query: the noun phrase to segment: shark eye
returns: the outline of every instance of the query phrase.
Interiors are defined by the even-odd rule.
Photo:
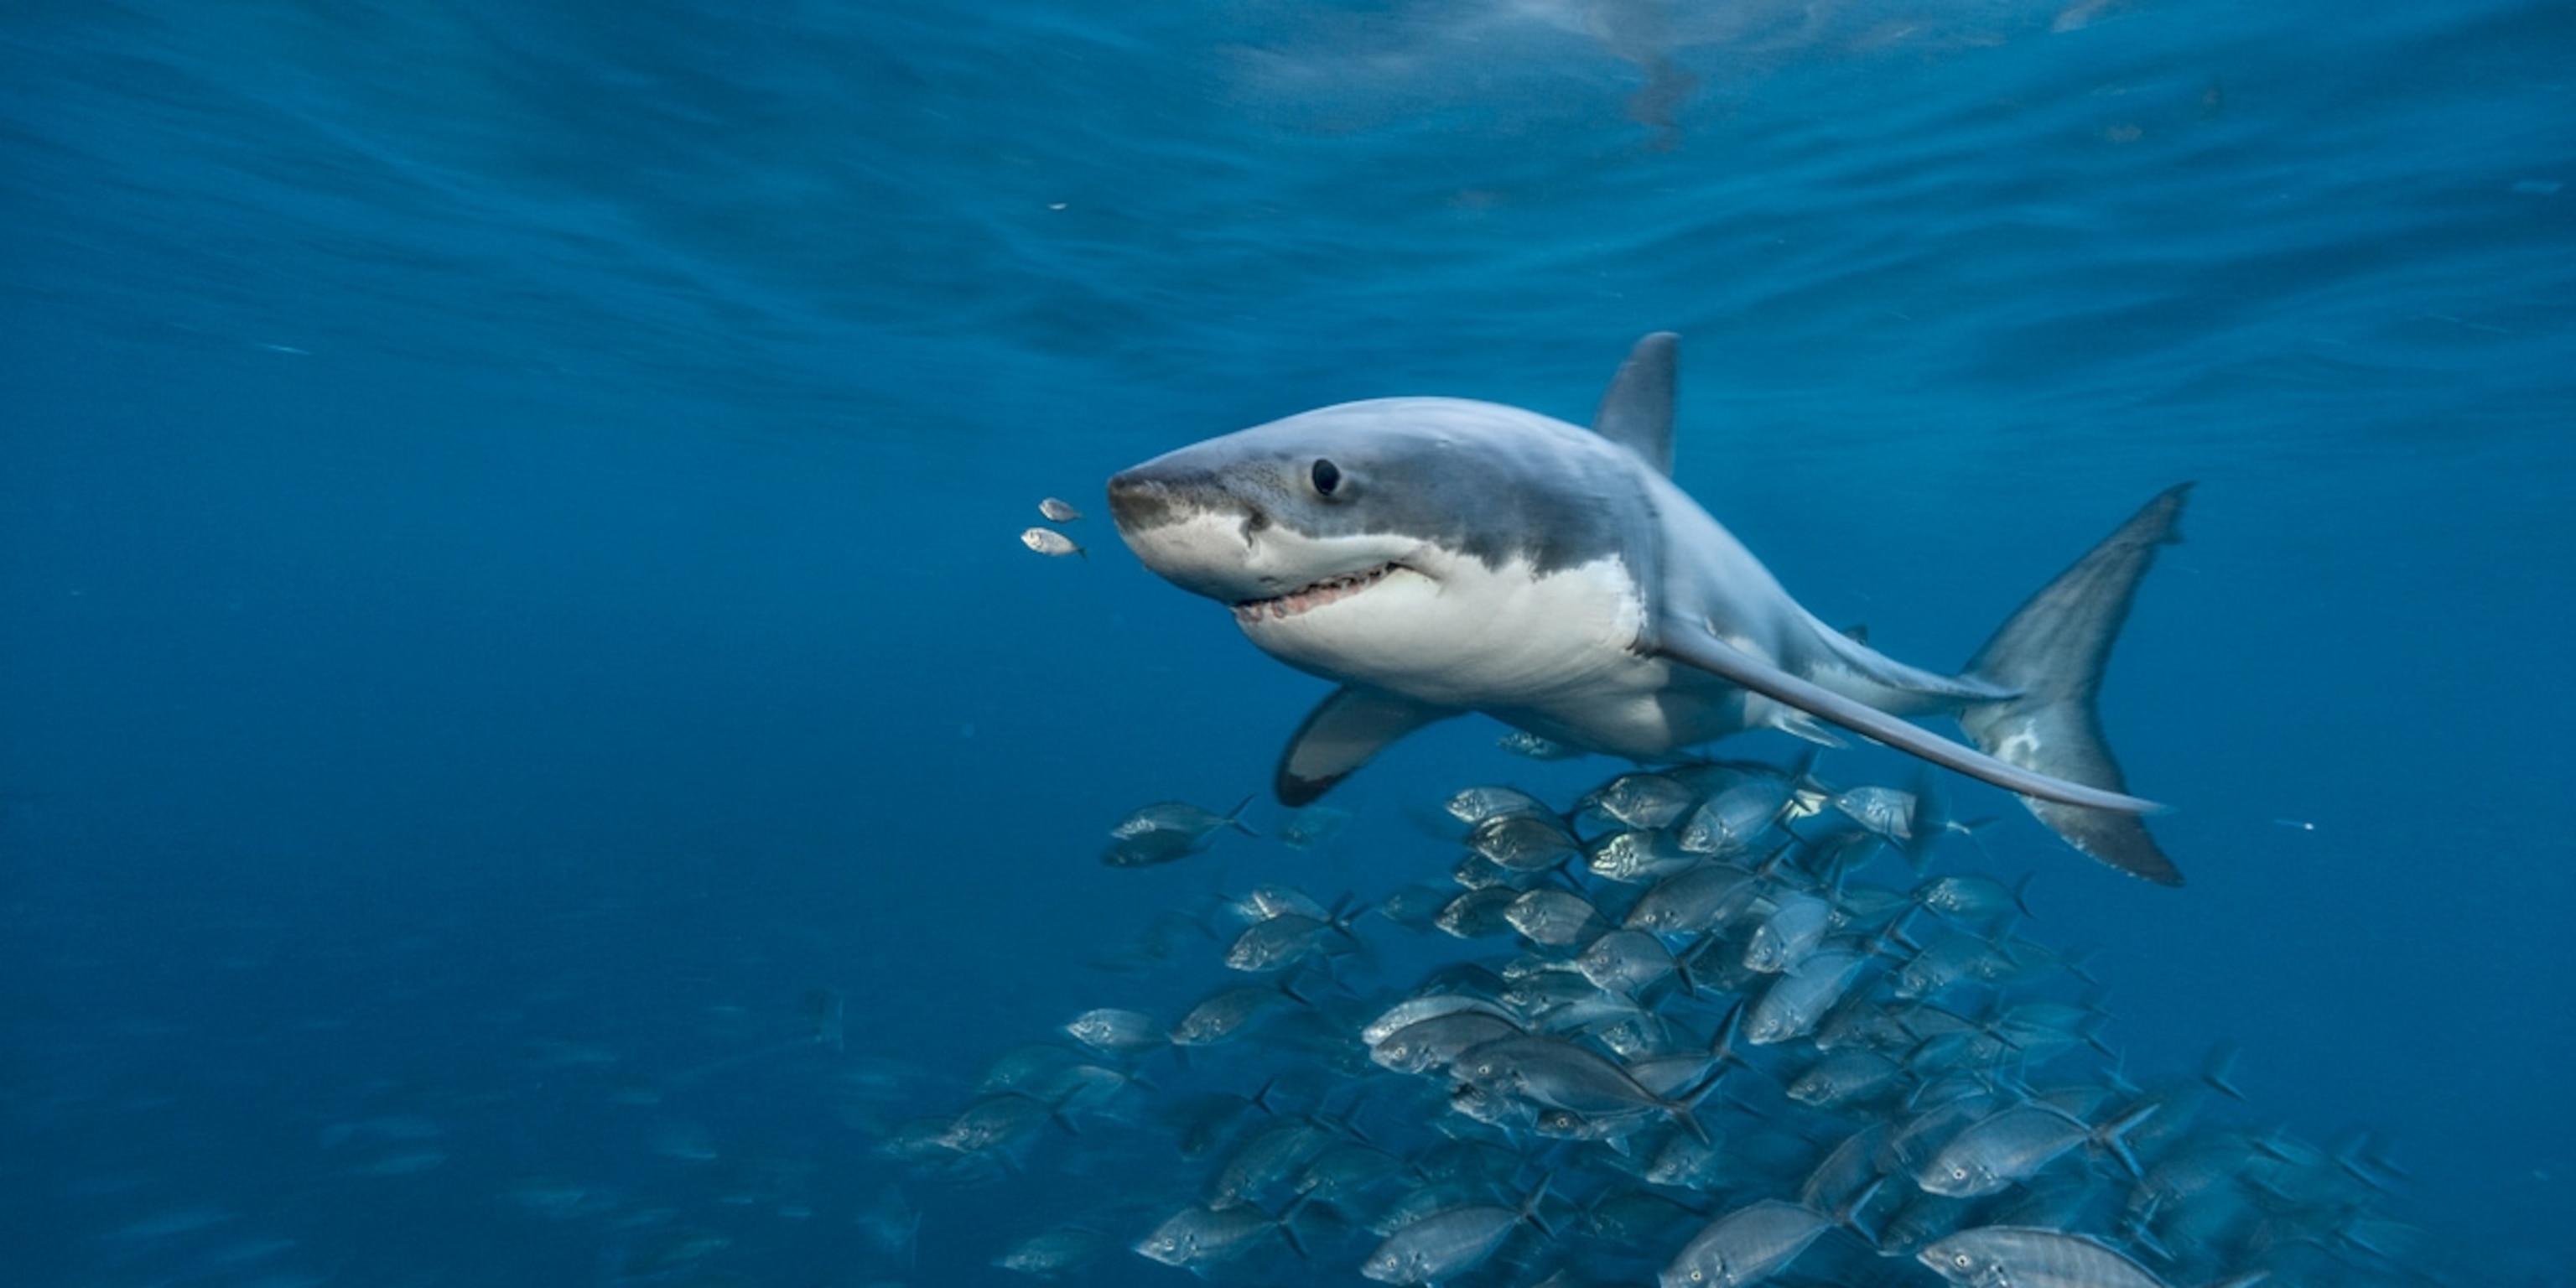
[[[1312,485],[1319,496],[1329,497],[1333,495],[1341,483],[1341,472],[1330,459],[1320,458],[1314,462],[1310,473]]]

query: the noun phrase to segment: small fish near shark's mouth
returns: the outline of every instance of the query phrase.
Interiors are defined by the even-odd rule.
[[[1264,620],[1283,620],[1362,592],[1398,571],[1401,565],[1388,561],[1363,570],[1318,581],[1282,596],[1233,604],[1232,611],[1239,624],[1248,628]]]

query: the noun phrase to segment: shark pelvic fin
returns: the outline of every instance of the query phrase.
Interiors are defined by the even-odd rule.
[[[2125,779],[2100,728],[2096,698],[2111,648],[2159,547],[2179,541],[2178,520],[2191,484],[2185,482],[2160,494],[2015,611],[1969,663],[1963,675],[2018,691],[2010,700],[1967,707],[1959,716],[1963,727],[1980,748],[2005,763],[2108,791],[2125,791]],[[2135,817],[2026,798],[2025,803],[2039,819],[2075,848],[2123,872],[2163,885],[2181,885],[2182,875]]]
[[[1451,708],[1429,705],[1377,690],[1343,686],[1320,702],[1289,740],[1274,775],[1274,792],[1282,804],[1294,807],[1315,801],[1390,745],[1413,731],[1463,712]]]
[[[1669,478],[1673,459],[1674,415],[1678,335],[1659,331],[1639,340],[1623,363],[1606,392],[1593,421],[1593,429],[1603,437],[1628,448],[1656,470]]]

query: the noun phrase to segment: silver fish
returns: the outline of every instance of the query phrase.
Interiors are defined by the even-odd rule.
[[[1246,927],[1227,950],[1224,963],[1233,970],[1255,973],[1283,969],[1309,956],[1330,951],[1328,941],[1335,936],[1350,937],[1346,919],[1331,916],[1321,919],[1294,912],[1285,912]]]
[[[1556,889],[1534,889],[1520,895],[1504,911],[1503,915],[1513,928],[1532,942],[1551,947],[1566,947],[1582,942],[1606,929],[1607,925],[1593,906],[1579,895]]]
[[[1912,899],[1928,911],[1943,917],[1966,920],[1990,920],[2017,912],[2024,916],[2032,915],[2025,897],[2033,872],[2009,889],[1993,878],[1970,874],[1952,874],[1921,882],[1911,893]]]
[[[1423,1074],[1445,1069],[1464,1053],[1488,1043],[1525,1035],[1523,1028],[1504,1016],[1475,1010],[1463,1010],[1422,1020],[1401,1028],[1370,1048],[1371,1061],[1398,1073]]]
[[[1523,730],[1515,730],[1498,737],[1497,744],[1502,750],[1534,760],[1551,761],[1574,759],[1587,754],[1583,749]]]
[[[1060,499],[1051,496],[1041,500],[1038,507],[1042,516],[1051,522],[1062,523],[1080,520],[1084,516],[1077,508]]]
[[[1681,848],[1702,855],[1724,858],[1748,852],[1765,837],[1789,807],[1793,794],[1791,783],[1785,779],[1762,779],[1743,781],[1708,799],[1692,813],[1677,835]]]
[[[1652,1184],[1689,1189],[1716,1189],[1734,1173],[1734,1164],[1717,1140],[1700,1141],[1685,1133],[1673,1133],[1652,1157],[1642,1175]]]
[[[1528,815],[1550,820],[1557,819],[1557,813],[1536,797],[1519,789],[1501,786],[1481,786],[1462,790],[1451,797],[1444,807],[1452,817],[1473,827],[1495,817],[1516,814]]]
[[[1833,922],[1833,907],[1825,899],[1802,892],[1793,892],[1778,898],[1770,915],[1755,929],[1742,957],[1746,969],[1773,975],[1794,967],[1820,946]]]
[[[1208,1046],[1236,1039],[1261,1011],[1292,999],[1275,985],[1247,985],[1222,990],[1205,998],[1171,1026],[1170,1039],[1175,1046]]]
[[[2098,1127],[2061,1109],[2041,1102],[2028,1102],[2001,1110],[1967,1127],[1916,1170],[1915,1182],[1927,1192],[1964,1198],[1995,1193],[2035,1174],[2050,1161],[2091,1140],[2126,1157],[2121,1137],[2158,1108],[2153,1103]],[[2133,1176],[2137,1171],[2134,1160],[2129,1160]]]
[[[1639,930],[1619,929],[1603,934],[1586,947],[1576,963],[1583,974],[1595,987],[1630,993],[1673,972],[1674,960],[1659,938]]]
[[[1397,1003],[1362,1027],[1359,1035],[1363,1044],[1374,1047],[1385,1042],[1396,1032],[1420,1021],[1460,1011],[1476,1011],[1511,1018],[1502,1007],[1488,999],[1465,993],[1426,993]]]
[[[1626,928],[1667,935],[1691,934],[1715,929],[1731,914],[1753,876],[1749,870],[1724,863],[1704,863],[1664,878],[1646,892],[1630,909],[1623,923]]]
[[[1105,1055],[1130,1056],[1168,1045],[1170,1034],[1158,1020],[1139,1012],[1109,1008],[1100,1008],[1085,1012],[1066,1024],[1063,1031],[1084,1045]]]
[[[1452,1208],[1426,1215],[1390,1235],[1361,1265],[1362,1276],[1377,1282],[1404,1285],[1434,1285],[1479,1267],[1497,1251],[1514,1230],[1525,1223],[1537,1227],[1535,1212],[1546,1191],[1544,1181],[1518,1209],[1483,1205]]]
[[[1779,977],[1749,1006],[1743,1027],[1744,1039],[1755,1045],[1774,1044],[1807,1035],[1857,978],[1869,959],[1864,953],[1830,948],[1816,952]]]
[[[1279,839],[1289,847],[1300,850],[1313,850],[1327,846],[1343,833],[1353,816],[1347,811],[1318,803],[1305,806],[1291,812],[1278,828]]]
[[[1620,775],[1578,801],[1578,809],[1593,809],[1630,829],[1651,830],[1667,827],[1690,811],[1699,801],[1699,793],[1684,782],[1664,773],[1647,771]]]
[[[1580,843],[1554,818],[1523,814],[1507,814],[1488,818],[1471,829],[1468,842],[1473,849],[1499,865],[1520,872],[1543,871],[1580,854]]]
[[[1595,875],[1614,881],[1640,883],[1658,880],[1702,861],[1702,857],[1681,849],[1670,832],[1629,829],[1608,834],[1584,845],[1586,865]]]
[[[1113,1243],[1106,1234],[1081,1226],[1062,1226],[1025,1239],[1004,1252],[992,1264],[998,1267],[1042,1278],[1058,1278],[1078,1272],[1099,1258]]]
[[[1469,890],[1450,901],[1436,916],[1435,923],[1444,932],[1463,940],[1509,933],[1512,927],[1505,914],[1518,898],[1519,892],[1507,886],[1496,886]]]
[[[1295,914],[1326,921],[1331,915],[1324,906],[1303,893],[1288,887],[1274,884],[1264,884],[1255,887],[1229,904],[1228,910],[1247,923],[1256,923],[1287,914]]]
[[[1658,1279],[1662,1288],[1737,1288],[1764,1280],[1784,1268],[1834,1224],[1832,1220],[1793,1202],[1764,1200],[1726,1214],[1710,1224],[1677,1254]]]
[[[1456,1062],[1455,1071],[1464,1082],[1534,1102],[1543,1107],[1565,1109],[1584,1115],[1609,1115],[1646,1110],[1663,1112],[1695,1136],[1705,1136],[1686,1098],[1660,1096],[1641,1085],[1620,1066],[1588,1050],[1554,1038],[1529,1036],[1500,1039],[1464,1052]]]
[[[1261,835],[1240,819],[1253,798],[1247,795],[1231,812],[1221,815],[1185,801],[1161,801],[1133,810],[1109,831],[1113,839],[1125,840],[1152,833],[1175,833],[1196,840],[1228,827],[1254,837]]]
[[[939,1144],[957,1154],[979,1154],[1005,1150],[1030,1138],[1055,1116],[1055,1109],[1045,1101],[1015,1092],[1006,1092],[977,1100],[951,1120],[938,1137]]]
[[[1271,1234],[1290,1235],[1288,1223],[1248,1206],[1221,1210],[1193,1207],[1176,1212],[1132,1246],[1137,1253],[1162,1264],[1199,1272],[1241,1257]]]
[[[1338,1139],[1334,1132],[1306,1118],[1291,1118],[1274,1122],[1247,1138],[1221,1166],[1211,1186],[1207,1207],[1222,1210],[1244,1206],[1284,1183]]]
[[[2023,1227],[1994,1226],[1962,1231],[1932,1243],[1917,1254],[1917,1260],[1955,1284],[1985,1288],[2165,1288],[2164,1282],[2131,1258],[2087,1236]]]
[[[1052,557],[1075,555],[1087,558],[1087,552],[1060,532],[1045,527],[1030,527],[1021,534],[1020,541],[1029,549],[1040,554]]]
[[[1822,1108],[1840,1107],[1875,1094],[1891,1085],[1904,1072],[1904,1067],[1888,1057],[1866,1050],[1839,1051],[1807,1068],[1786,1090],[1791,1099]]]
[[[1184,801],[1161,801],[1132,811],[1110,830],[1111,843],[1103,855],[1103,862],[1113,867],[1137,867],[1157,865],[1192,856],[1208,848],[1215,832],[1228,828],[1256,837],[1260,834],[1241,821],[1241,814],[1253,798],[1247,796],[1230,814],[1219,815]]]

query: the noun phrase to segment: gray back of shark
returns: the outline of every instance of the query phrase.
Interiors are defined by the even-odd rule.
[[[1901,664],[1822,622],[1792,599],[1760,562],[1670,479],[1676,338],[1660,332],[1635,346],[1588,429],[1521,409],[1455,398],[1391,398],[1335,405],[1191,445],[1111,478],[1109,506],[1122,538],[1148,567],[1184,589],[1228,604],[1248,639],[1284,662],[1338,684],[1290,739],[1273,784],[1284,804],[1309,803],[1413,729],[1472,710],[1570,747],[1655,762],[1745,729],[1775,728],[1830,745],[1843,729],[2020,794],[2037,817],[2078,849],[2122,871],[2167,885],[2182,880],[2138,817],[2158,807],[2128,794],[2095,712],[2104,664],[2158,546],[2172,542],[2188,483],[2165,491],[2019,609],[1956,675]],[[1976,746],[1936,736],[1907,717],[1955,716]]]

